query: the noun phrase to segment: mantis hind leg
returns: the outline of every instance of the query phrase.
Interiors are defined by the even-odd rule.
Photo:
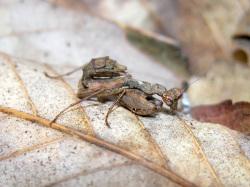
[[[90,95],[83,98],[77,101],[76,102],[71,104],[65,108],[55,116],[53,120],[51,120],[50,124],[54,123],[61,115],[69,109],[85,100],[87,100],[99,94],[105,90],[102,89],[100,90],[99,90],[91,94]]]
[[[105,124],[109,129],[110,127],[108,120],[108,117],[113,110],[114,106],[118,103],[119,103],[122,98],[126,92],[126,89],[124,89],[120,94],[118,97],[113,103],[108,110],[108,111],[105,117]]]

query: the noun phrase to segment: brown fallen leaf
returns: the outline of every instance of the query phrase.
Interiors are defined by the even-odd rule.
[[[250,132],[250,103],[248,102],[237,102],[233,104],[231,100],[227,100],[220,103],[212,105],[204,105],[193,107],[191,111],[192,117],[193,117],[199,121],[204,122],[218,123],[226,126],[234,130],[237,130],[241,132],[248,133]]]

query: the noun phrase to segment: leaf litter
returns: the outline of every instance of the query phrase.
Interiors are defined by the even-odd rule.
[[[104,114],[110,104],[84,107],[94,102],[87,101],[83,103],[83,108],[69,113],[75,118],[71,119],[67,114],[60,121],[63,125],[73,127],[77,133],[86,132],[113,144],[124,151],[128,150],[134,154],[147,159],[153,163],[153,167],[159,166],[168,167],[187,180],[191,181],[200,186],[219,185],[230,186],[248,186],[249,180],[249,155],[247,147],[249,140],[246,136],[240,136],[219,125],[203,123],[192,121],[192,136],[176,117],[161,113],[154,118],[139,118],[142,123],[138,123],[138,118],[123,108],[118,108],[111,116],[110,120],[115,128],[111,133],[103,124]],[[109,186],[120,184],[128,185],[128,178],[130,179],[129,186],[147,184],[167,186],[176,185],[160,175],[139,166],[137,162],[133,166],[125,155],[121,156],[52,130],[8,116],[1,114],[1,140],[4,146],[1,157],[1,172],[1,183],[7,185],[54,185],[63,186],[85,185],[89,184]],[[42,22],[39,29],[33,29],[22,19],[23,30],[15,30],[19,27],[12,28],[16,32],[5,32],[10,29],[5,29],[1,38],[1,50],[22,58],[8,57],[14,64],[12,71],[5,71],[10,67],[5,58],[0,58],[5,66],[3,70],[6,75],[7,81],[1,81],[1,88],[11,87],[7,89],[1,89],[1,94],[8,95],[7,97],[2,97],[1,105],[35,114],[29,103],[33,103],[39,115],[47,119],[52,119],[50,112],[56,112],[75,99],[71,90],[64,81],[46,80],[41,74],[47,67],[37,62],[41,61],[55,64],[71,62],[76,66],[96,55],[109,55],[125,64],[130,63],[129,69],[141,61],[153,65],[147,57],[141,54],[128,44],[117,27],[109,23],[85,14],[80,19],[70,19],[78,17],[71,12],[68,18],[68,25],[75,24],[84,17],[89,26],[77,33],[86,31],[86,35],[96,29],[91,29],[90,22],[95,22],[99,25],[109,26],[110,31],[115,30],[112,37],[118,35],[114,43],[120,41],[122,48],[118,48],[116,53],[102,45],[106,42],[94,43],[90,40],[91,45],[84,44],[80,49],[76,47],[70,48],[79,42],[85,35],[78,38],[68,36],[75,35],[77,29],[70,31],[65,31],[64,22],[57,22],[59,27],[48,27],[47,22]],[[149,76],[149,70],[133,73],[139,75],[142,80],[159,81],[170,87],[177,84],[176,78],[166,72],[158,73],[166,76],[159,79],[158,75]],[[73,43],[68,44],[65,40],[58,43],[65,51],[58,55],[58,48],[47,44],[56,42],[53,38],[57,36],[67,36]],[[38,14],[44,15],[44,10],[50,12],[50,17],[54,17],[50,3],[44,2],[40,4],[43,9],[37,8]],[[74,89],[79,77],[73,76],[66,80]],[[65,14],[70,12],[57,7],[58,14]],[[52,95],[46,99],[47,94],[46,89],[52,90],[56,88]],[[98,41],[106,39],[101,33],[95,32],[95,35],[100,37]],[[19,8],[18,4],[6,3],[9,7]],[[69,55],[78,50],[85,52],[74,56]],[[17,95],[12,90],[22,90],[18,93],[19,99],[15,99]],[[16,24],[7,24],[6,28],[10,28]],[[203,157],[197,150],[204,151]],[[32,2],[24,2],[33,7]],[[198,144],[194,144],[194,138],[198,140]],[[58,71],[58,66],[53,65],[54,69]],[[209,168],[209,162],[215,172]],[[128,60],[127,54],[132,55]],[[9,81],[17,84],[8,84]],[[16,23],[14,18],[11,23]],[[203,161],[205,156],[208,161]],[[63,103],[60,97],[64,97]],[[102,182],[100,178],[106,178]],[[115,174],[116,180],[112,179]],[[56,93],[57,89],[62,91]],[[60,64],[61,68],[66,68]],[[83,109],[87,113],[82,113]],[[17,81],[20,77],[21,82]],[[190,122],[190,118],[186,122]]]

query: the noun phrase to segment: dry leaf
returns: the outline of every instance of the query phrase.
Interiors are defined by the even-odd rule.
[[[169,168],[182,177],[200,186],[249,186],[250,176],[250,152],[249,147],[250,141],[248,136],[238,133],[219,125],[196,122],[185,118],[186,123],[178,117],[160,113],[154,118],[138,117],[120,106],[111,115],[109,119],[112,129],[105,128],[104,117],[111,103],[102,104],[91,101],[85,101],[82,106],[68,112],[59,119],[58,123],[73,128],[75,132],[85,133],[111,143],[121,150],[119,154],[59,132],[0,112],[0,186],[115,186],[176,186],[177,184],[152,169],[147,169],[145,165],[129,156],[125,152],[144,158],[155,167],[160,167],[162,172]],[[178,84],[178,79],[171,73],[132,47],[125,38],[122,30],[112,23],[89,15],[60,7],[45,1],[28,1],[9,1],[1,2],[0,10],[2,17],[0,39],[0,49],[13,55],[0,54],[0,105],[23,111],[50,120],[66,106],[76,100],[75,95],[72,88],[76,88],[81,73],[72,75],[67,81],[50,79],[44,76],[44,70],[51,74],[71,70],[62,63],[69,63],[73,66],[79,65],[93,57],[106,55],[110,55],[121,63],[128,65],[129,70],[136,76],[142,79],[163,83],[169,87]],[[50,66],[38,63],[39,60],[53,65],[53,70]],[[193,126],[188,126],[191,121]],[[12,57],[17,56],[22,58]]]
[[[234,130],[237,130],[245,133],[249,133],[250,131],[250,103],[246,102],[237,102],[233,104],[231,100],[227,100],[222,102],[218,104],[210,105],[197,106],[191,109],[192,117],[193,117],[199,121],[204,122],[218,123],[226,126]]]

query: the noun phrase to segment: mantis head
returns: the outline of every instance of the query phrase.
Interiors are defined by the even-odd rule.
[[[176,111],[177,109],[178,104],[178,100],[182,97],[184,90],[179,88],[174,88],[170,89],[164,92],[162,96],[163,101],[169,106],[172,111]]]

